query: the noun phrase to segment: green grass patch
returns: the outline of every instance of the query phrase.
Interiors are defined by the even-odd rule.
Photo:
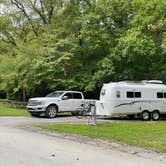
[[[36,126],[45,129],[53,130],[63,132],[82,135],[87,136],[93,138],[105,139],[114,142],[118,142],[125,143],[131,145],[147,148],[158,152],[166,152],[166,122],[162,121],[160,122],[132,122],[112,123],[106,123],[98,124],[97,126],[93,126],[80,124],[50,124],[34,125]]]
[[[28,112],[27,113],[26,109],[14,108],[7,106],[1,103],[0,104],[0,116],[30,116]]]

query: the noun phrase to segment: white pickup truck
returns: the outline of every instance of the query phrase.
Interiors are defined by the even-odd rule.
[[[78,110],[84,106],[85,102],[85,100],[82,92],[74,91],[56,91],[47,95],[46,97],[34,98],[29,99],[29,101],[27,107],[28,112],[33,116],[41,116],[39,115],[43,113],[47,116],[46,117],[52,118],[56,117],[57,113],[60,112],[70,112],[74,115],[76,112]]]

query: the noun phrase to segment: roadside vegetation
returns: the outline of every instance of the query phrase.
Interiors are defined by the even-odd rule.
[[[29,116],[28,112],[24,109],[17,108],[13,108],[5,105],[6,104],[0,103],[0,116]]]
[[[166,17],[165,13],[166,9],[166,0],[113,0],[49,0],[1,0],[0,5],[2,8],[0,11],[0,87],[1,97],[5,92],[7,99],[20,100],[26,100],[30,97],[43,96],[54,90],[79,90],[85,92],[88,96],[96,98],[103,83],[122,80],[149,80],[160,79],[166,82]]]
[[[118,142],[141,147],[153,150],[159,152],[166,152],[166,122],[162,121],[158,122],[138,122],[130,123],[132,122],[114,123],[106,123],[98,124],[97,126],[93,126],[80,124],[50,124],[34,125],[36,126],[45,129],[52,130],[60,132],[64,132],[73,134],[77,134],[94,138],[104,139],[108,140],[112,142]]]

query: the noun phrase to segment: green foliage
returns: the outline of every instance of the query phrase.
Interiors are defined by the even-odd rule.
[[[25,100],[33,96],[42,96],[51,91],[63,89],[69,90],[80,90],[88,93],[100,89],[104,82],[123,80],[161,79],[165,81],[166,67],[166,32],[165,28],[166,22],[165,12],[166,8],[166,0],[161,0],[159,4],[158,0],[149,1],[141,0],[112,0],[106,1],[102,0],[70,1],[39,0],[35,1],[31,0],[5,0],[1,2],[5,7],[4,12],[0,14],[0,84],[1,82],[0,90],[4,90],[7,94],[9,98]]]
[[[153,62],[154,57],[156,52],[155,49],[155,45],[153,40],[149,37],[136,31],[129,31],[124,37],[120,38],[116,48],[111,52],[113,52],[111,55],[112,60],[114,63],[117,71],[116,75],[117,77],[119,72],[119,78],[122,79],[128,79],[132,80],[135,79],[140,80],[145,78],[149,79],[153,79],[151,75],[151,65]]]

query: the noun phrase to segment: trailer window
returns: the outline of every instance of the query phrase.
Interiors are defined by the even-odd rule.
[[[135,98],[141,98],[141,92],[135,92]]]
[[[163,98],[164,96],[165,95],[161,92],[157,92],[157,98]]]
[[[120,98],[120,91],[116,91],[116,97],[119,98]]]
[[[127,92],[127,98],[134,98],[134,92]]]
[[[166,98],[166,93],[164,93],[164,98]]]
[[[106,92],[106,90],[104,89],[102,89],[101,94],[102,95],[104,96]]]

